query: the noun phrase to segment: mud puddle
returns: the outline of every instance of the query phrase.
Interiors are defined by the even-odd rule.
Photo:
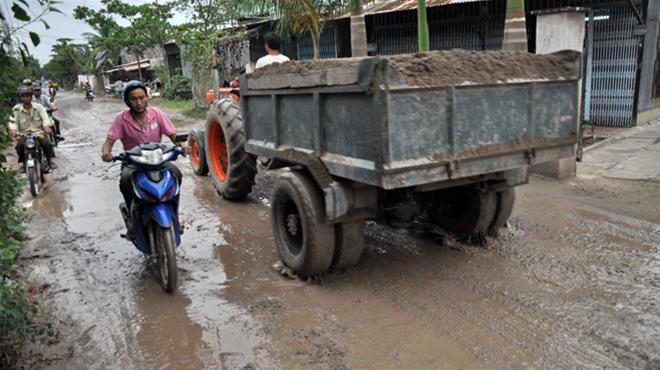
[[[99,162],[98,155],[109,120],[123,106],[113,101],[81,102],[76,95],[57,95],[68,147],[58,150],[58,173],[52,175],[46,193],[34,200],[27,194],[23,200],[33,214],[23,264],[32,283],[40,288],[41,305],[54,319],[61,333],[58,344],[33,346],[30,368],[61,369],[281,369],[403,369],[490,368],[649,368],[660,367],[660,251],[660,217],[655,206],[660,199],[660,184],[580,178],[561,184],[538,178],[518,190],[517,206],[509,228],[483,248],[464,245],[450,246],[430,234],[386,228],[369,223],[366,229],[366,252],[360,263],[352,269],[309,282],[289,279],[270,269],[277,258],[270,227],[269,196],[272,176],[260,174],[255,191],[245,203],[232,203],[219,199],[208,178],[193,177],[185,158],[177,163],[184,173],[180,214],[185,228],[182,247],[178,249],[179,285],[175,296],[162,293],[143,256],[118,235],[124,230],[119,211],[118,168]]]

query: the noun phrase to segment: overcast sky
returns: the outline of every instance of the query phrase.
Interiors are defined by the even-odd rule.
[[[26,31],[21,33],[20,37],[28,46],[32,55],[36,57],[42,65],[46,63],[50,60],[51,48],[58,38],[69,38],[79,43],[86,42],[83,33],[93,31],[85,22],[77,20],[73,17],[73,11],[77,5],[83,5],[95,9],[100,9],[102,4],[100,0],[63,0],[56,7],[65,14],[51,13],[42,18],[52,27],[47,31],[41,22],[29,25]],[[38,33],[41,39],[41,43],[37,48],[33,47],[29,41],[28,31],[32,31]],[[3,13],[7,14],[11,14],[11,8],[12,0],[0,0]],[[185,16],[179,13],[172,19],[172,23],[176,24],[185,21]],[[36,0],[27,0],[34,12],[39,8]],[[126,2],[136,4],[152,2],[147,0],[125,0]],[[16,21],[12,20],[14,27]]]

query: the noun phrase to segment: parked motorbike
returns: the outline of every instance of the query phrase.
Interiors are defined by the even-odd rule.
[[[138,169],[133,174],[132,182],[134,198],[129,210],[125,203],[120,204],[120,210],[128,229],[132,231],[127,234],[127,238],[143,253],[149,256],[154,267],[161,286],[164,290],[171,293],[175,290],[177,278],[177,269],[175,249],[181,242],[177,200],[180,190],[180,185],[171,170],[165,166],[168,162],[176,160],[179,155],[185,155],[183,150],[171,144],[150,143],[141,145],[112,158],[113,161],[119,161],[126,165],[134,166]]]
[[[47,159],[38,142],[38,137],[45,135],[44,131],[35,133],[18,133],[19,137],[24,137],[25,142],[24,149],[24,160],[25,172],[27,176],[31,193],[33,197],[37,197],[43,189],[43,185],[45,181],[44,175],[49,172],[49,168]]]

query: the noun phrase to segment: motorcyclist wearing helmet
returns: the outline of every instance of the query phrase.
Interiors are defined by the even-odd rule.
[[[47,133],[51,132],[52,128],[52,124],[44,107],[40,104],[32,102],[33,92],[31,86],[21,85],[18,89],[18,94],[22,103],[14,106],[12,112],[8,125],[11,136],[17,140],[16,148],[19,163],[24,163],[24,150],[25,140],[24,136],[19,135],[19,133],[35,133],[43,131]],[[50,169],[56,169],[57,165],[53,161],[54,151],[52,146],[46,135],[36,137],[48,161]],[[24,166],[21,166],[21,171],[24,171]]]
[[[110,128],[107,133],[106,140],[102,147],[102,160],[108,162],[112,160],[112,148],[116,140],[122,141],[124,151],[128,151],[137,146],[151,142],[159,143],[163,135],[168,136],[176,145],[176,129],[168,117],[159,109],[148,106],[147,88],[141,82],[133,80],[127,83],[123,93],[123,98],[129,109],[121,112],[116,115]],[[129,165],[123,165],[121,170],[120,187],[128,210],[133,197],[131,185],[131,179],[135,168]],[[172,162],[165,164],[170,168],[180,184],[182,176],[180,171]],[[185,142],[181,145],[186,147]]]
[[[86,81],[84,85],[84,89],[86,97],[89,97],[92,93],[92,87],[89,81]]]
[[[33,102],[41,104],[45,108],[48,115],[53,121],[56,135],[56,140],[62,141],[65,139],[61,135],[60,126],[60,122],[52,113],[58,110],[51,102],[49,98],[42,94],[42,89],[41,85],[37,84],[32,84],[32,90],[34,95]]]

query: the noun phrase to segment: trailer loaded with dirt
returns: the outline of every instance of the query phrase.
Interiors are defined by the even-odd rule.
[[[462,240],[479,242],[496,235],[512,213],[515,197],[514,186],[527,183],[529,166],[575,155],[578,127],[578,102],[581,54],[569,50],[547,55],[512,52],[477,52],[457,50],[408,55],[295,62],[272,65],[240,77],[240,103],[233,99],[216,100],[210,111],[205,134],[195,133],[192,160],[198,174],[210,173],[217,191],[227,199],[241,200],[251,193],[259,157],[267,170],[282,169],[274,185],[271,202],[271,217],[275,242],[284,263],[303,278],[354,265],[361,256],[364,242],[363,231],[365,219],[400,227],[409,227],[421,218]]]

